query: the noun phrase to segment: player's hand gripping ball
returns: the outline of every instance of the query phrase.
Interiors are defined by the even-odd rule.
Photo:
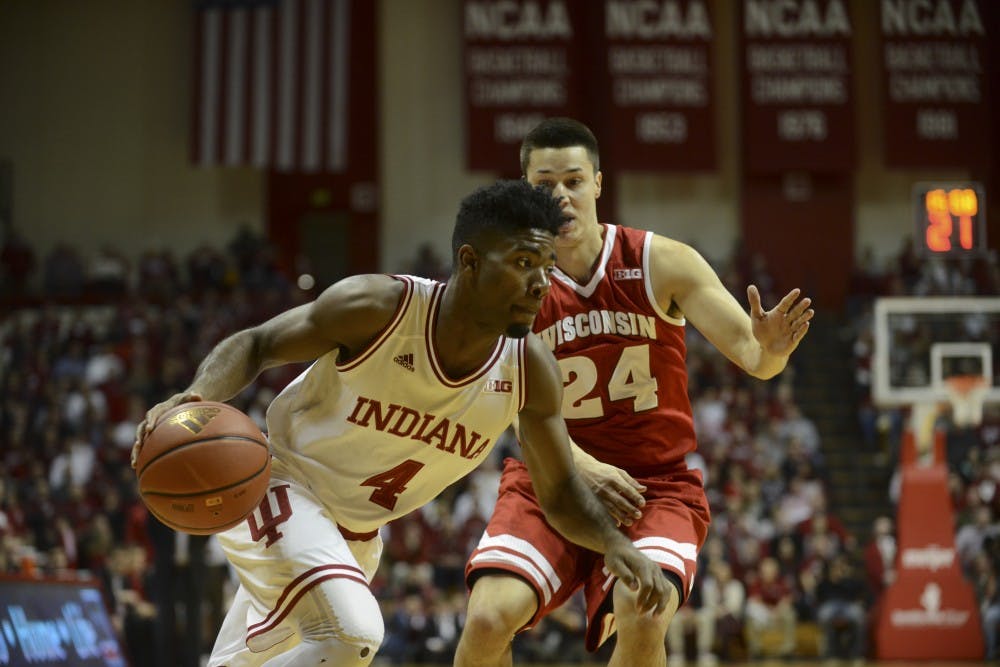
[[[252,419],[239,410],[225,403],[203,401],[182,404],[164,413],[144,439],[135,466],[141,498],[151,513],[162,522],[175,530],[197,535],[216,534],[241,523],[260,503],[269,483],[271,459],[266,438]]]

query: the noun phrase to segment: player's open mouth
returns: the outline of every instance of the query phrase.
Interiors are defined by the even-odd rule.
[[[562,224],[560,225],[559,232],[564,233],[570,230],[575,222],[575,216],[564,216]]]

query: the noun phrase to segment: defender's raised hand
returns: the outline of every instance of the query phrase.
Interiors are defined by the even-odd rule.
[[[781,356],[787,356],[791,354],[808,331],[810,321],[815,313],[810,307],[811,299],[807,297],[800,299],[801,290],[797,288],[792,290],[782,298],[775,307],[767,311],[763,310],[759,291],[755,285],[750,285],[747,290],[753,335],[768,353]]]

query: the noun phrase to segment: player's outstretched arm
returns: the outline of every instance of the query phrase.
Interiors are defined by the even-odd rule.
[[[219,342],[200,364],[188,388],[151,408],[138,426],[132,460],[134,466],[142,442],[161,414],[182,403],[201,400],[226,401],[239,393],[265,369],[283,364],[310,361],[338,348],[348,355],[362,348],[387,325],[396,309],[403,290],[402,283],[384,275],[361,275],[347,278],[329,287],[314,301],[286,311],[259,325],[238,332]]]
[[[554,357],[534,335],[528,335],[526,356],[527,402],[519,414],[519,427],[524,457],[539,501],[550,523],[568,539],[587,548],[604,554],[607,568],[638,593],[638,603],[642,611],[654,610],[659,615],[666,607],[673,590],[658,565],[643,555],[617,527],[612,517],[576,471],[569,445],[569,437],[561,414],[562,382]]]
[[[808,331],[814,313],[810,298],[801,296],[800,289],[791,290],[772,310],[764,311],[757,288],[751,285],[748,289],[750,308],[749,315],[725,287],[714,270],[700,254],[688,245],[660,236],[653,237],[650,279],[660,307],[665,311],[675,305],[691,323],[726,356],[749,374],[762,379],[774,377],[784,369],[791,354]]]

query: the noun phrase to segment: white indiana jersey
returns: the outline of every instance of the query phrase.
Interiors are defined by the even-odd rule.
[[[478,370],[458,380],[446,377],[433,344],[444,283],[408,276],[394,276],[405,285],[400,304],[389,325],[356,358],[338,364],[336,349],[320,358],[276,396],[268,410],[267,419],[276,479],[288,476],[309,488],[344,529],[365,534],[427,503],[451,483],[467,474],[487,456],[498,438],[524,404],[524,340],[499,337],[492,355]]]

